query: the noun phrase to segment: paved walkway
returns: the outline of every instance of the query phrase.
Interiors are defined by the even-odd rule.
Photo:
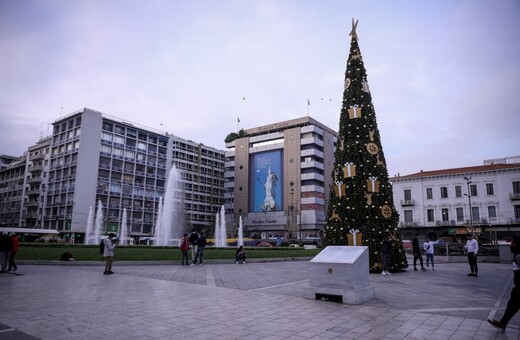
[[[113,275],[103,275],[101,262],[97,265],[21,265],[18,274],[0,274],[1,303],[0,308],[0,339],[187,339],[458,339],[519,339],[520,315],[516,315],[505,333],[500,333],[485,321],[489,317],[502,315],[510,293],[512,282],[511,266],[503,264],[479,263],[479,278],[467,277],[468,265],[464,263],[437,263],[438,271],[416,272],[412,271],[386,276],[371,274],[370,280],[376,291],[376,298],[361,305],[353,306],[330,302],[303,299],[303,290],[308,284],[308,262],[304,261],[238,264],[217,262],[188,267],[171,264],[125,265],[115,262]]]

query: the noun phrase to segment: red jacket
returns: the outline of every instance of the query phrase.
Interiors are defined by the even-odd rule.
[[[13,235],[12,238],[12,248],[11,252],[16,253],[17,253],[19,245],[19,241],[17,236],[15,235]]]
[[[186,238],[183,238],[181,242],[180,250],[183,251],[187,251],[188,249],[188,242]]]

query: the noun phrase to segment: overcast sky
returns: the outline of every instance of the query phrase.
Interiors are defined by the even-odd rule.
[[[307,99],[311,101],[310,116],[338,131],[344,75],[350,43],[351,18],[359,19],[357,31],[390,175],[463,166],[480,165],[484,159],[520,155],[520,2],[515,0],[415,1],[280,0],[234,1],[220,0],[166,1],[122,0],[103,1],[59,0],[0,0],[0,154],[19,155],[50,130],[48,126],[62,115],[87,107],[149,127],[161,130],[220,149],[227,134],[237,129],[237,116],[243,129],[251,128],[307,115]]]

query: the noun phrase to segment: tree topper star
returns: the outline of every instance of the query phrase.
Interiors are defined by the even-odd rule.
[[[352,30],[349,35],[350,36],[351,36],[357,40],[359,40],[356,32],[357,25],[359,20],[356,20],[355,23],[353,18],[352,21]]]

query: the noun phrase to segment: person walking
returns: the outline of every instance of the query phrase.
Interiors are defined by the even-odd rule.
[[[514,236],[510,248],[512,255],[512,260],[513,278],[514,286],[511,292],[511,295],[509,300],[505,311],[500,321],[487,319],[489,323],[496,328],[504,332],[509,322],[518,311],[520,308],[520,236]]]
[[[114,250],[116,246],[116,241],[114,240],[113,239],[115,235],[113,232],[108,235],[108,239],[103,240],[104,246],[104,250],[103,255],[106,263],[105,264],[105,270],[103,274],[105,275],[114,274],[112,270],[112,266],[114,253]]]
[[[192,264],[192,265],[196,265],[198,259],[200,261],[198,265],[202,265],[204,252],[206,244],[206,239],[203,232],[201,232],[198,238],[197,243],[197,251],[196,256]]]
[[[191,250],[192,262],[195,261],[196,256],[197,252],[197,243],[199,236],[195,231],[192,231],[189,237],[189,242],[191,246]]]
[[[427,270],[424,268],[423,259],[419,243],[419,238],[418,240],[419,233],[416,233],[414,238],[412,242],[413,249],[414,263],[413,261],[414,267],[414,271],[417,271],[417,260],[419,259],[421,267],[422,272],[423,271]]]
[[[6,273],[7,271],[8,262],[9,254],[12,248],[12,241],[7,232],[3,232],[0,236],[0,261],[1,273]]]
[[[478,243],[474,238],[473,234],[469,234],[468,239],[465,246],[463,247],[467,249],[468,262],[470,266],[470,271],[471,271],[467,276],[479,277],[478,276],[477,254],[479,249]]]
[[[243,246],[241,245],[236,251],[236,264],[238,264],[240,262],[244,264],[246,259],[246,254]]]
[[[381,275],[390,275],[389,269],[390,267],[390,252],[392,247],[395,240],[394,238],[390,233],[384,240],[382,244],[380,249],[382,261],[382,271]]]
[[[426,238],[426,242],[424,242],[423,247],[425,251],[426,259],[426,266],[429,270],[429,266],[430,260],[432,265],[432,270],[436,271],[434,264],[434,246],[435,242],[432,241],[428,235]]]
[[[7,270],[8,271],[15,271],[19,268],[18,267],[15,262],[15,257],[18,251],[19,245],[19,241],[17,236],[16,233],[12,233],[11,236],[12,248],[9,257],[9,266]]]
[[[188,253],[189,243],[188,236],[187,234],[183,234],[183,238],[181,241],[180,249],[181,253],[181,265],[188,265]]]

